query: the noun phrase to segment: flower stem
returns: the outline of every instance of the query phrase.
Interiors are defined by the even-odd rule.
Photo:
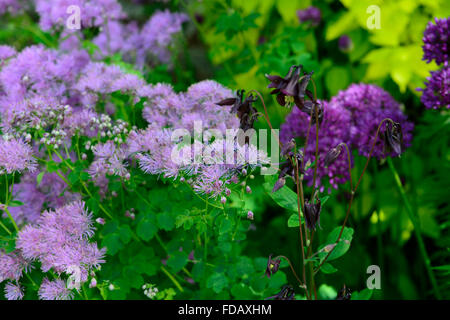
[[[402,199],[404,203],[405,208],[410,219],[413,224],[414,228],[415,235],[417,240],[420,252],[424,261],[427,272],[435,295],[438,300],[442,298],[432,269],[430,260],[428,255],[426,249],[421,233],[420,222],[413,212],[412,208],[408,199],[397,171],[394,166],[391,158],[387,159],[388,164],[393,176],[397,187]]]

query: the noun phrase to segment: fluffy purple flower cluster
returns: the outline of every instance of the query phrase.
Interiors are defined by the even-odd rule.
[[[445,18],[441,19],[435,18],[435,24],[429,22],[425,31],[424,32],[423,40],[424,44],[422,47],[424,52],[423,60],[426,60],[428,64],[431,60],[435,60],[437,64],[447,63],[449,59],[450,23],[450,18]]]
[[[65,190],[67,187],[66,183],[55,173],[45,173],[42,178],[39,185],[36,185],[37,177],[37,172],[23,174],[20,183],[14,185],[13,196],[15,200],[21,201],[24,205],[16,207],[10,207],[9,210],[15,221],[18,225],[22,225],[26,223],[37,223],[44,206],[51,208],[57,208],[66,204],[80,199],[80,195]]]
[[[330,149],[335,147],[342,142],[346,143],[350,148],[358,150],[361,155],[368,156],[373,143],[378,126],[383,119],[388,118],[400,123],[402,127],[404,147],[408,147],[411,141],[413,125],[402,112],[398,103],[384,90],[374,85],[360,84],[353,84],[347,90],[341,91],[328,102],[320,101],[324,108],[324,117],[319,129],[319,161],[317,186],[320,186],[320,179],[327,178],[332,187],[337,188],[337,184],[342,183],[348,180],[348,162],[345,152],[332,164],[325,168],[324,163],[325,156]],[[280,139],[283,143],[288,142],[291,138],[306,137],[309,120],[309,116],[295,107],[281,127]],[[315,126],[311,126],[308,143],[305,150],[305,161],[315,161]],[[386,156],[383,151],[383,141],[379,137],[372,154],[379,159]],[[308,169],[305,179],[312,184],[312,169]],[[380,130],[382,135],[385,129],[383,126]]]
[[[37,11],[40,16],[40,25],[43,30],[49,30],[53,28],[61,28],[65,26],[66,22],[70,15],[67,11],[70,6],[77,6],[80,10],[81,27],[90,27],[103,25],[107,20],[112,19],[112,20],[124,18],[126,17],[119,2],[116,0],[37,0],[35,6]]]
[[[83,282],[87,281],[90,270],[98,268],[104,262],[103,257],[105,253],[105,249],[98,249],[97,244],[88,241],[94,234],[94,229],[92,219],[92,215],[85,210],[84,203],[80,201],[76,201],[52,211],[48,211],[44,212],[35,225],[27,225],[20,231],[17,239],[16,246],[21,252],[24,258],[30,261],[39,260],[41,264],[41,269],[46,272],[52,269],[58,274],[67,273],[71,274],[76,267],[80,272],[80,280]]]
[[[182,24],[188,20],[187,15],[180,13],[173,13],[168,10],[155,12],[149,20],[144,25],[141,29],[135,22],[126,24],[119,21],[109,21],[104,27],[102,31],[93,41],[100,49],[102,55],[108,55],[120,53],[126,61],[134,62],[140,69],[147,61],[154,65],[156,62],[163,63],[170,63],[170,48],[174,40],[174,36],[182,31]]]
[[[46,278],[44,278],[38,292],[39,299],[44,300],[72,300],[74,296],[73,291],[67,288],[64,281],[60,279],[56,279],[51,281]]]
[[[421,102],[429,109],[436,109],[445,107],[450,109],[450,96],[449,92],[450,88],[450,82],[449,77],[450,75],[448,62],[449,58],[449,44],[450,22],[450,18],[439,19],[435,18],[435,25],[430,21],[424,33],[423,41],[424,43],[423,47],[424,54],[423,59],[428,63],[435,59],[437,64],[444,64],[438,71],[431,71],[431,76],[427,78],[427,82],[425,82],[425,88],[417,88],[418,91],[422,91]]]
[[[20,11],[23,7],[22,1],[18,0],[0,0],[0,15],[6,14],[7,13],[14,14]]]
[[[32,172],[36,169],[37,166],[36,161],[33,157],[33,151],[31,147],[27,144],[21,140],[13,139],[6,140],[1,138],[0,139],[0,175],[5,173],[10,174],[16,172],[22,172],[25,170]]]
[[[231,106],[218,106],[217,102],[234,95],[232,91],[211,80],[207,80],[192,85],[185,93],[175,93],[170,85],[160,84],[152,86],[146,86],[138,90],[138,95],[145,99],[143,114],[144,118],[149,122],[149,126],[146,130],[132,131],[127,141],[130,154],[135,154],[142,169],[146,172],[152,174],[161,174],[167,177],[177,177],[181,175],[183,179],[187,178],[196,191],[215,197],[222,193],[227,194],[227,184],[238,183],[237,173],[249,163],[260,165],[267,163],[267,154],[252,148],[228,143],[218,140],[212,143],[208,141],[197,141],[192,145],[186,145],[178,144],[179,148],[174,157],[173,150],[177,144],[171,140],[172,134],[174,129],[182,128],[191,133],[195,130],[196,122],[202,128],[210,130],[214,129],[225,135],[227,129],[239,129],[239,120],[230,112]],[[202,159],[197,162],[193,161],[196,149],[201,154],[214,156]],[[226,164],[227,153],[231,153],[227,159],[233,159],[231,164]],[[251,157],[254,161],[249,161]]]

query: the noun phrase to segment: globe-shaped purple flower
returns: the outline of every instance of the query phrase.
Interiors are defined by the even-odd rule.
[[[335,160],[332,164],[325,168],[324,161],[327,152],[342,142],[350,144],[350,130],[351,116],[350,112],[337,103],[329,103],[321,101],[324,111],[324,117],[319,129],[319,159],[316,184],[317,186],[322,185],[320,181],[324,178],[328,178],[330,185],[337,189],[337,183],[343,183],[348,180],[348,162],[347,157],[344,153]],[[280,137],[281,143],[286,143],[292,138],[300,137],[305,139],[309,123],[310,116],[303,112],[298,108],[294,108],[291,113],[287,116],[285,123],[281,126]],[[315,132],[316,128],[312,124],[310,131],[305,153],[305,162],[309,161],[313,162],[315,158]],[[305,175],[305,179],[311,186],[313,181],[313,168],[310,168]]]
[[[450,86],[450,69],[447,64],[445,67],[437,71],[431,71],[431,77],[427,78],[427,82],[425,82],[426,87],[424,89],[418,88],[417,90],[423,92],[421,99],[422,103],[429,109],[437,109],[445,107],[450,109],[450,96],[449,92]]]
[[[399,103],[395,101],[391,95],[378,86],[366,84],[353,84],[347,89],[338,93],[339,94],[331,99],[331,104],[339,104],[343,109],[348,110],[351,114],[350,127],[346,129],[350,131],[350,139],[352,148],[357,149],[360,155],[368,156],[372,146],[378,126],[383,119],[390,118],[394,121],[400,123],[402,130],[404,147],[409,147],[412,137],[413,124],[407,120],[407,118],[402,111]],[[383,150],[383,140],[380,135],[378,139],[372,155],[379,159],[384,158],[386,155]],[[385,125],[379,130],[383,134],[385,130]]]
[[[422,48],[423,48],[424,54],[423,60],[426,60],[428,64],[431,60],[435,60],[437,64],[440,64],[448,62],[449,56],[449,45],[450,37],[449,39],[450,27],[450,18],[439,19],[435,18],[435,25],[430,21],[424,33],[423,40],[424,44]]]

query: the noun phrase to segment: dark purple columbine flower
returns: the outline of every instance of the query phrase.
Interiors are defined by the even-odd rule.
[[[319,8],[312,6],[311,6],[306,9],[302,10],[298,10],[297,13],[298,18],[301,23],[310,22],[313,27],[318,26],[321,20],[321,12]]]
[[[312,94],[306,89],[309,82],[313,73],[313,72],[306,74],[304,73],[301,77],[303,65],[291,66],[287,75],[283,78],[279,76],[275,75],[270,75],[266,74],[266,78],[272,82],[268,86],[268,88],[275,88],[271,92],[271,94],[277,94],[276,98],[278,103],[282,106],[290,106],[293,102],[303,111],[305,100],[305,94],[312,99]]]
[[[278,271],[281,261],[281,259],[277,259],[273,260],[272,258],[272,254],[270,254],[268,260],[267,267],[265,273],[269,278]]]
[[[327,167],[333,163],[338,158],[342,151],[342,145],[340,144],[335,147],[329,150],[325,157],[324,162],[325,167]]]
[[[385,154],[390,154],[392,151],[399,155],[400,155],[402,151],[403,137],[400,123],[395,122],[393,123],[387,122],[386,125],[386,130],[383,135],[384,141],[384,150]]]
[[[254,96],[250,94],[244,99],[245,94],[245,90],[238,90],[237,94],[239,97],[228,98],[220,101],[215,104],[222,106],[228,105],[232,105],[231,113],[236,113],[240,121],[240,128],[245,131],[249,129],[253,128],[254,122],[257,118],[257,109],[252,106],[252,103],[258,100]]]
[[[442,69],[435,71],[431,71],[431,77],[427,78],[426,86],[424,89],[419,88],[416,90],[424,92],[423,93],[421,98],[421,102],[429,109],[438,109],[443,107],[450,108],[450,69],[448,65],[445,65]]]
[[[343,52],[348,52],[352,50],[353,48],[353,43],[351,39],[348,35],[344,35],[340,37],[338,41],[338,45],[339,49]]]
[[[311,201],[310,202],[307,198],[305,201],[304,208],[304,213],[305,221],[306,225],[309,230],[316,229],[317,224],[321,225],[320,224],[321,201],[318,197],[317,192]]]
[[[286,181],[286,177],[290,177],[295,180],[296,170],[296,166],[300,167],[300,163],[302,162],[303,154],[299,151],[296,155],[292,157],[293,161],[289,159],[282,164],[278,178],[276,182],[272,191],[272,192],[276,192],[284,186]],[[303,169],[304,168],[299,168],[299,175],[305,173]],[[295,165],[291,162],[295,161],[297,161]]]
[[[347,288],[345,284],[344,284],[343,288],[339,291],[337,296],[336,299],[337,300],[350,300],[352,293],[351,289]]]
[[[295,300],[295,292],[292,286],[290,285],[284,285],[279,293],[273,296],[266,298],[265,300],[271,299],[276,300]]]
[[[422,48],[424,52],[423,60],[427,60],[427,64],[433,60],[435,60],[438,65],[449,61],[449,45],[450,40],[449,36],[450,32],[450,18],[446,18],[440,19],[435,18],[435,25],[430,21],[424,33],[423,40],[424,44]]]

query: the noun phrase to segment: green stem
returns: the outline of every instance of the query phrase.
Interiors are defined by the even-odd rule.
[[[399,192],[404,203],[405,208],[410,219],[413,224],[414,228],[415,235],[417,240],[420,252],[424,261],[427,272],[435,295],[438,300],[442,298],[432,269],[430,260],[425,247],[423,239],[421,234],[420,223],[418,219],[414,214],[411,206],[409,201],[407,197],[399,176],[392,162],[391,158],[387,158],[388,165],[392,173]]]

